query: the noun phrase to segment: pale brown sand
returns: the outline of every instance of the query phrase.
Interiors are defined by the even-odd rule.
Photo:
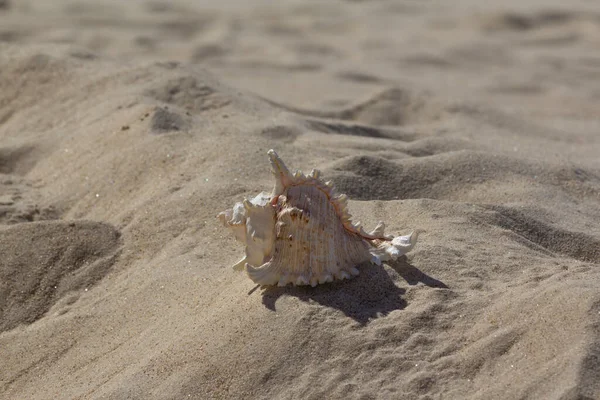
[[[593,1],[483,1],[262,1],[244,5],[233,1],[12,1],[0,3],[0,399],[600,399],[600,5]],[[406,259],[380,267],[362,264],[359,278],[313,288],[257,288],[244,274],[229,269],[244,250],[218,222],[216,214],[245,197],[272,188],[266,151],[273,147],[292,168],[318,168],[351,198],[351,212],[369,228],[384,219],[393,234],[424,229],[417,247]]]

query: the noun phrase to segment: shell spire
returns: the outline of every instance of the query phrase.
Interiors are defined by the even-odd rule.
[[[267,154],[268,154],[272,169],[272,172],[275,177],[275,186],[272,193],[272,197],[274,198],[282,194],[286,187],[291,185],[294,180],[294,178],[285,164],[273,149],[270,149]]]
[[[352,223],[348,208],[347,195],[335,193],[332,183],[320,180],[321,171],[314,169],[308,176],[297,170],[293,175],[274,150],[269,150],[268,154],[276,184],[271,193],[262,192],[251,200],[244,199],[232,208],[219,214],[221,220],[246,247],[246,255],[233,266],[237,269],[245,269],[251,280],[262,285],[315,285],[344,279],[348,279],[359,274],[358,265],[368,260],[376,264],[395,259],[409,251],[415,246],[419,231],[403,236],[394,237],[384,233],[385,225],[382,221],[368,234],[359,223]]]

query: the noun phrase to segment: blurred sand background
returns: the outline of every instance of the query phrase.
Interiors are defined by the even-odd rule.
[[[600,4],[596,1],[383,1],[129,1],[1,0],[0,5],[0,399],[600,399]],[[350,197],[350,212],[369,229],[382,219],[394,235],[424,228],[416,249],[403,260],[382,266],[362,265],[357,279],[309,288],[258,288],[243,274],[230,269],[244,251],[215,216],[243,198],[273,187],[266,151],[275,148],[292,169],[318,168]]]

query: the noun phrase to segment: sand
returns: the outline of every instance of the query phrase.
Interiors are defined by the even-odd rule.
[[[0,1],[0,399],[600,399],[600,38],[600,6],[594,1],[395,1],[132,1]],[[382,219],[395,235],[423,229],[417,247],[402,260],[380,266],[361,264],[359,278],[311,288],[261,288],[231,267],[243,254],[243,248],[215,217],[238,201],[273,187],[266,152],[273,147],[292,169],[318,169],[350,198],[350,212],[370,230]]]

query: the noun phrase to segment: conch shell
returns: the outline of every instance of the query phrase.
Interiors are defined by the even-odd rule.
[[[238,270],[245,269],[251,280],[258,284],[284,286],[288,284],[313,286],[339,279],[347,279],[360,273],[356,266],[366,261],[370,261],[379,265],[384,261],[395,259],[411,250],[417,241],[418,231],[405,236],[394,237],[384,234],[384,223],[380,222],[372,232],[366,233],[359,223],[352,223],[347,208],[347,195],[338,195],[330,182],[322,182],[319,170],[313,170],[307,177],[299,171],[292,174],[274,151],[269,149],[268,154],[275,179],[275,185],[272,193],[262,192],[250,201],[246,199],[218,215],[223,224],[231,229],[237,239],[246,245],[246,255],[233,267]]]

